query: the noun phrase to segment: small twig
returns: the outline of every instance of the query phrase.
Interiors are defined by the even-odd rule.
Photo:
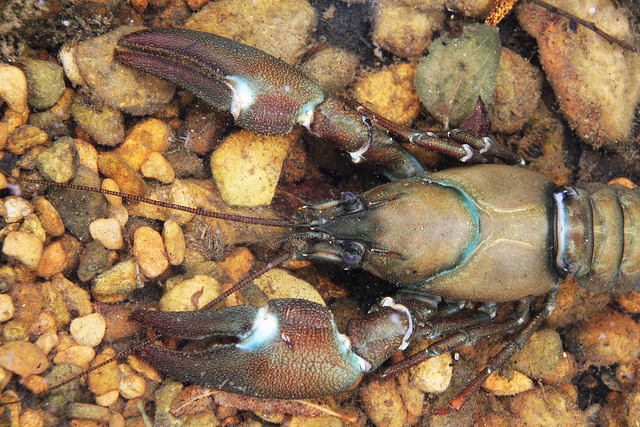
[[[587,21],[542,0],[528,0],[528,1],[541,7],[553,13],[567,18],[589,29],[611,43],[616,44],[623,48],[635,53],[639,51],[637,48],[629,43],[618,39],[606,33],[600,29],[592,22]]]

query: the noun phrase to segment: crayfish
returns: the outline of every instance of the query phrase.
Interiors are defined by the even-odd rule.
[[[393,296],[384,298],[365,315],[350,322],[345,331],[339,331],[330,309],[318,303],[296,298],[277,298],[260,307],[246,305],[209,309],[232,291],[228,291],[199,311],[171,312],[144,310],[133,312],[131,319],[163,335],[184,339],[225,338],[201,351],[187,352],[147,343],[136,349],[141,358],[178,380],[248,396],[284,399],[303,399],[337,394],[353,388],[368,374],[379,369],[379,377],[391,377],[410,366],[487,337],[515,330],[508,344],[492,358],[474,380],[441,413],[460,409],[492,373],[499,370],[526,342],[552,312],[561,280],[575,277],[581,286],[595,292],[640,290],[640,251],[634,243],[640,235],[640,196],[637,191],[615,184],[588,191],[578,187],[559,187],[544,175],[521,167],[525,161],[487,137],[456,129],[440,133],[416,132],[389,125],[382,118],[347,101],[327,97],[315,82],[285,63],[257,49],[212,34],[180,29],[153,29],[134,32],[121,38],[115,56],[120,62],[178,84],[216,108],[230,113],[236,125],[259,134],[284,135],[300,124],[314,136],[330,142],[348,153],[354,162],[373,165],[392,181],[362,193],[345,192],[337,199],[306,205],[288,220],[215,212],[146,199],[140,196],[57,183],[48,184],[101,193],[229,221],[286,229],[281,241],[294,241],[289,254],[264,268],[262,272],[292,259],[332,263],[347,269],[362,269],[398,287]],[[465,163],[485,163],[492,158],[507,164],[480,164],[427,173],[413,155],[388,133]],[[381,366],[398,350],[405,350],[412,341],[441,338],[416,355],[386,369]],[[496,303],[516,301],[512,314],[495,323]],[[15,176],[24,183],[43,184],[40,180]],[[458,316],[472,305],[476,307],[469,316]],[[543,300],[537,309],[532,309],[535,296]],[[240,282],[243,286],[258,274]]]

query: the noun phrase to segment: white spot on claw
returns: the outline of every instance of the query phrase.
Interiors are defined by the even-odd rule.
[[[255,100],[255,93],[244,78],[237,76],[226,76],[227,85],[233,90],[233,97],[231,101],[230,111],[235,120],[254,104]]]

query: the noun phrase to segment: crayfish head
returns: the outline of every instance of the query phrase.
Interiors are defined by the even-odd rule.
[[[439,273],[453,268],[466,257],[478,234],[478,222],[463,195],[455,188],[422,178],[397,181],[383,185],[360,195],[345,192],[341,199],[306,208],[317,211],[317,218],[311,227],[313,234],[319,241],[303,254],[308,258],[341,264],[346,268],[363,268],[384,279],[399,284],[419,283]]]

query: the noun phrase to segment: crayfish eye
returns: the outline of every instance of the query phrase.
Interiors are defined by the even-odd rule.
[[[364,205],[361,199],[355,194],[351,192],[343,192],[340,199],[341,203],[344,207],[345,211],[350,213],[353,212],[360,211],[364,209]]]
[[[364,246],[361,243],[353,242],[348,244],[344,250],[343,255],[343,259],[345,263],[348,267],[356,267],[361,263],[365,250]]]

